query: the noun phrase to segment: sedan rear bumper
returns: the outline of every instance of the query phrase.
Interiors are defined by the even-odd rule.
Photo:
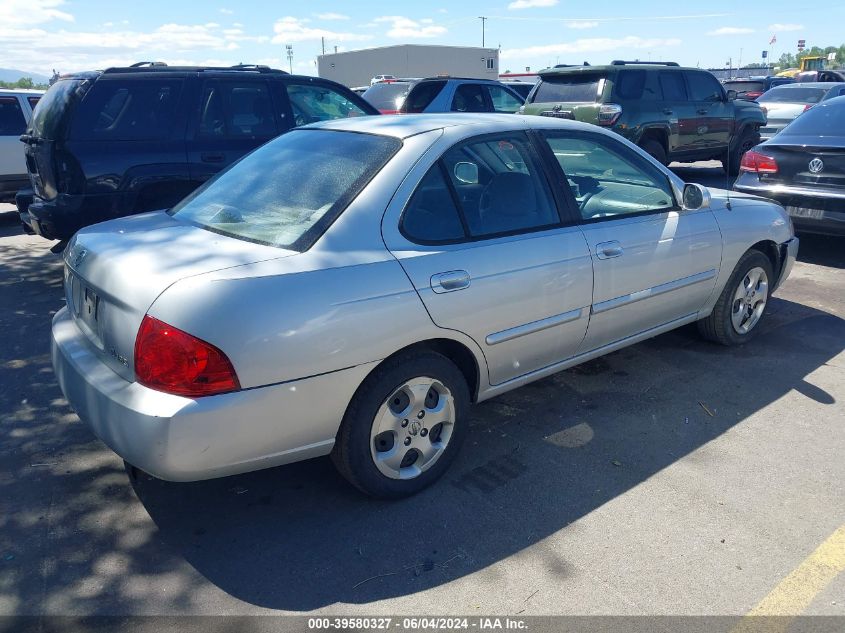
[[[52,331],[52,361],[59,385],[73,408],[98,437],[126,461],[159,478],[172,481],[191,481],[214,478],[266,468],[327,454],[331,451],[340,422],[353,393],[376,363],[371,363],[323,375],[280,384],[196,399],[191,399],[155,391],[120,377],[101,361],[65,308],[54,317]]]
[[[783,206],[791,217],[796,228],[799,231],[832,235],[845,235],[845,191],[835,191],[798,186],[761,184],[756,177],[748,174],[740,176],[733,189],[741,192],[754,194],[774,200]],[[747,179],[752,182],[742,182]]]

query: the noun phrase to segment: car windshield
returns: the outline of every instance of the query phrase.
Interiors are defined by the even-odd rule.
[[[597,100],[599,83],[602,78],[599,74],[580,74],[575,74],[555,76],[555,75],[544,76],[534,94],[532,101],[537,103],[556,102],[579,102],[592,103]]]
[[[411,84],[406,82],[394,82],[392,83],[379,83],[374,85],[363,94],[363,98],[376,108],[380,110],[397,111],[401,108],[406,96],[410,90]]]
[[[369,134],[329,130],[303,130],[289,132],[259,148],[189,196],[171,210],[170,214],[177,219],[234,238],[300,251],[307,250],[402,145],[397,139]]]
[[[761,103],[817,103],[822,100],[827,91],[826,89],[818,88],[794,88],[790,87],[788,88],[775,88],[767,92],[757,100]]]
[[[828,102],[822,105],[812,108],[800,116],[782,130],[778,137],[789,136],[845,136],[845,97],[832,103]]]

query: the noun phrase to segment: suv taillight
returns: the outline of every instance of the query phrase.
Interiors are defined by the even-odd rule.
[[[763,173],[778,173],[778,166],[775,159],[753,150],[748,150],[742,157],[740,167],[740,172]]]
[[[598,124],[602,126],[611,126],[615,124],[621,115],[622,111],[622,107],[617,104],[604,104],[600,106],[598,117]]]
[[[55,155],[56,190],[60,193],[71,194],[79,194],[84,193],[85,183],[85,176],[75,157],[66,151],[56,150]]]
[[[142,322],[136,339],[134,358],[136,380],[141,384],[152,389],[172,394],[190,397],[198,397],[219,394],[239,390],[240,385],[232,364],[222,351],[208,343],[146,314]]]

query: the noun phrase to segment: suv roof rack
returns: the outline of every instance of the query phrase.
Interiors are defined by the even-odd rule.
[[[195,72],[255,72],[281,75],[279,74],[288,75],[286,71],[275,69],[265,65],[249,64],[240,64],[233,66],[226,67],[204,66],[169,66],[163,62],[155,62],[143,61],[124,67],[112,67],[102,71],[105,74],[117,74],[156,71]]]
[[[274,69],[269,66],[261,64],[241,64],[243,63],[232,66],[228,68],[231,70],[252,70],[257,71],[263,73],[271,73],[289,74],[289,72],[278,69]]]
[[[679,64],[676,62],[648,61],[613,60],[610,64],[614,66],[631,64],[636,65],[657,65],[664,66],[679,67]]]

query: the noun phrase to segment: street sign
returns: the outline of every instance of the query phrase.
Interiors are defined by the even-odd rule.
[[[765,51],[762,51],[761,56],[764,60],[765,59],[768,57],[768,51],[764,50]]]
[[[799,39],[798,42],[798,49],[799,51],[803,51],[805,48],[805,40],[803,39]]]

